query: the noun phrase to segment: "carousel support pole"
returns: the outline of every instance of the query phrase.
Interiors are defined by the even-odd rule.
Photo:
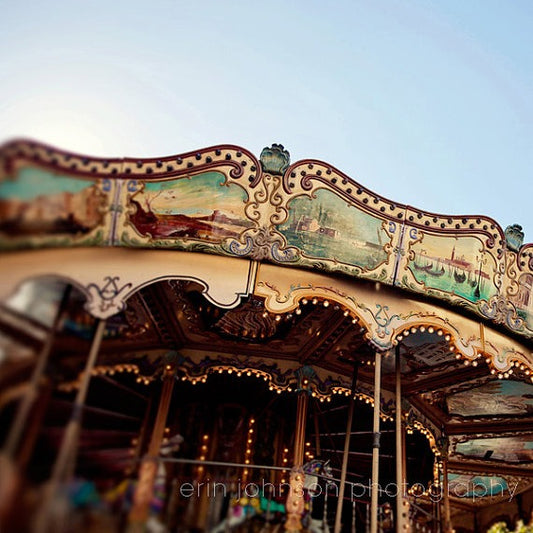
[[[0,456],[0,469],[2,473],[0,477],[0,528],[4,517],[8,513],[19,484],[19,471],[13,461],[26,426],[29,414],[38,393],[40,384],[44,376],[47,364],[61,319],[64,312],[73,286],[66,284],[62,298],[59,304],[51,329],[38,357],[27,389],[19,404],[11,427]]]
[[[446,533],[451,533],[453,529],[452,528],[450,507],[449,496],[448,473],[448,440],[444,436],[441,448],[442,472],[443,479],[442,482],[442,492],[443,514],[443,521],[444,521],[442,530]]]
[[[316,457],[320,457],[321,453],[320,438],[320,430],[319,426],[318,413],[316,409],[316,408],[312,411],[314,411],[314,417],[313,415],[314,420],[315,440],[315,445]]]
[[[379,486],[379,459],[380,437],[380,419],[381,377],[381,352],[375,351],[375,369],[374,394],[373,438],[372,465],[371,501],[370,533],[377,533],[378,529],[378,508]]]
[[[402,489],[405,493],[405,500],[404,498],[405,508],[404,524],[406,527],[410,527],[410,506],[409,501],[407,497],[407,476],[408,472],[407,457],[407,447],[406,443],[407,435],[407,431],[406,424],[404,424],[402,434],[401,436],[402,438],[401,442],[402,448]]]
[[[157,472],[158,464],[157,460],[163,439],[166,422],[170,405],[175,380],[174,371],[167,366],[164,376],[160,400],[156,417],[147,453],[141,462],[137,486],[134,494],[132,507],[128,519],[129,523],[128,528],[128,532],[144,531],[146,522],[149,514],[149,508],[153,495],[153,488]]]
[[[357,363],[354,369],[354,371],[352,382],[350,400],[347,419],[346,431],[341,472],[337,505],[335,518],[334,533],[340,533],[341,530],[343,505],[349,453],[350,442],[355,402],[355,393],[358,370]]]
[[[328,514],[328,501],[329,483],[330,482],[326,481],[324,495],[324,504],[322,522],[322,527],[324,532],[329,532],[328,522],[327,518]]]
[[[51,507],[59,485],[64,480],[69,466],[75,463],[77,441],[81,425],[81,419],[93,369],[96,361],[106,324],[105,320],[97,319],[95,331],[91,347],[82,376],[70,419],[66,427],[58,454],[52,472],[51,478],[46,489],[41,506],[36,516],[37,517],[34,529],[35,533],[44,533],[48,530]]]
[[[6,466],[0,466],[0,471],[3,476],[10,476],[10,478],[6,477],[8,481],[0,490],[3,494],[0,497],[0,531],[9,530],[13,527],[13,523],[17,520],[18,509],[13,504],[22,499],[22,493],[24,489],[21,473],[25,472],[34,451],[36,441],[42,428],[44,417],[48,409],[52,391],[51,383],[48,380],[41,388],[39,396],[28,418],[26,432],[14,459],[11,461],[6,459]]]
[[[402,449],[403,439],[402,427],[401,386],[401,364],[400,347],[398,344],[395,349],[396,385],[396,397],[395,402],[396,406],[395,423],[396,451],[396,482],[397,486],[396,505],[396,532],[399,533],[403,532],[404,518],[403,514],[404,492],[403,453]]]
[[[29,413],[37,395],[40,383],[43,377],[61,319],[66,307],[71,291],[72,287],[69,283],[64,289],[62,298],[59,305],[49,334],[42,348],[33,371],[29,385],[19,405],[12,425],[4,447],[3,453],[8,459],[13,459],[25,427]]]
[[[294,466],[290,474],[290,484],[286,507],[287,511],[287,519],[285,523],[285,531],[296,532],[302,530],[301,516],[304,510],[304,499],[303,488],[305,476],[302,469],[304,457],[305,439],[306,423],[308,408],[308,395],[307,390],[303,390],[298,394],[297,403],[296,424],[294,446]]]
[[[150,419],[150,415],[152,411],[152,405],[153,399],[150,397],[147,403],[145,412],[135,447],[132,459],[132,467],[131,474],[139,461],[141,457],[142,450],[143,450],[147,441],[147,436],[149,423]]]
[[[305,441],[306,423],[308,407],[308,393],[305,391],[299,393],[297,401],[296,429],[294,447],[294,460],[295,466],[299,467],[303,466],[305,445]]]
[[[48,409],[52,395],[52,384],[48,379],[43,386],[38,400],[29,417],[28,422],[28,429],[25,434],[19,450],[17,454],[17,464],[19,472],[24,472],[33,454],[37,439],[42,429],[44,419]]]

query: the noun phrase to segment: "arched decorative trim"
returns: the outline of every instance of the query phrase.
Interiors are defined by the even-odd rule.
[[[6,271],[0,283],[0,301],[4,301],[22,282],[30,279],[61,278],[74,285],[87,297],[86,310],[95,317],[105,319],[123,310],[129,297],[144,286],[166,279],[179,279],[195,281],[201,285],[206,298],[219,307],[230,308],[237,306],[243,297],[250,295],[254,286],[257,264],[251,261],[245,262],[234,260],[229,268],[228,258],[205,255],[176,254],[168,251],[130,251],[123,249],[74,249],[70,250],[46,250],[12,253],[2,258]],[[219,272],[224,272],[224,276],[219,276]]]
[[[445,339],[449,344],[451,358],[463,359],[466,365],[488,364],[490,372],[501,378],[506,378],[518,371],[528,378],[533,375],[533,354],[523,345],[476,322],[452,311],[412,299],[405,298],[382,285],[356,282],[303,271],[298,277],[299,281],[296,285],[290,276],[271,266],[261,265],[256,284],[255,294],[265,298],[265,308],[274,313],[296,312],[301,301],[319,300],[323,306],[325,302],[335,302],[340,305],[367,331],[366,338],[375,349],[385,351],[390,349],[405,337],[420,330],[427,331]]]

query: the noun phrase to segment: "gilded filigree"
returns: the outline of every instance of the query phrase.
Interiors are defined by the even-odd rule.
[[[478,302],[478,307],[482,315],[490,319],[499,324],[504,324],[513,330],[518,331],[522,330],[524,325],[523,319],[518,316],[516,309],[512,302],[500,295],[495,295],[488,301],[484,301]]]

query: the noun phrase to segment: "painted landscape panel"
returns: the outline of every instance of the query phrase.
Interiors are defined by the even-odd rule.
[[[447,401],[450,414],[456,414],[462,416],[516,415],[533,415],[533,385],[522,382],[506,380],[498,380],[467,391],[460,392],[449,397]]]
[[[512,463],[531,463],[533,460],[533,435],[521,435],[510,437],[498,437],[474,439],[458,443],[456,447],[456,452],[462,455],[479,459],[487,459]]]
[[[391,240],[383,229],[381,220],[355,208],[328,190],[320,189],[314,193],[316,198],[301,196],[289,202],[289,215],[287,221],[277,228],[285,237],[289,245],[298,247],[306,257],[321,258],[358,266],[368,270],[374,269],[388,258],[383,246]]]
[[[143,189],[129,200],[135,206],[135,211],[130,217],[130,221],[140,234],[155,239],[196,239],[214,242],[220,242],[229,237],[236,238],[246,229],[254,225],[245,215],[245,206],[248,194],[239,186],[226,184],[225,176],[218,172],[209,172],[189,178],[185,178],[166,181],[145,182]]]
[[[493,280],[496,269],[496,263],[492,255],[486,251],[481,241],[474,237],[443,237],[424,234],[423,240],[414,244],[411,249],[414,253],[414,259],[409,262],[408,267],[418,282],[422,283],[427,287],[460,296],[472,302],[482,299],[487,300],[498,292]]]
[[[97,186],[94,181],[83,180],[62,176],[57,176],[43,170],[34,168],[22,168],[15,179],[0,182],[0,232],[10,237],[37,236],[55,234],[85,234],[102,224],[106,200],[106,196]]]

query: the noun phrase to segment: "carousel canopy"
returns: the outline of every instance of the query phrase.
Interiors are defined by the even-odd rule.
[[[4,357],[0,378],[3,390],[23,381],[32,360],[32,349],[42,346],[67,282],[75,287],[56,345],[55,381],[64,394],[76,389],[86,355],[95,317],[108,320],[95,374],[124,386],[122,374],[134,374],[133,384],[150,385],[160,377],[162,365],[172,352],[181,381],[201,386],[210,376],[221,373],[247,380],[259,379],[274,392],[289,392],[306,388],[327,412],[340,396],[349,394],[354,368],[358,368],[356,395],[363,402],[372,403],[374,351],[384,352],[381,416],[388,421],[394,416],[395,348],[400,352],[405,423],[409,429],[423,432],[433,453],[449,455],[449,483],[459,488],[451,495],[458,511],[504,500],[533,486],[533,244],[524,245],[520,226],[504,229],[485,216],[437,215],[392,202],[367,189],[327,163],[308,159],[291,164],[288,153],[280,144],[264,149],[259,159],[241,147],[222,145],[181,155],[148,159],[102,159],[68,153],[30,141],[14,141],[0,148],[0,245],[2,252],[0,339]],[[351,470],[369,461],[360,450],[355,450]],[[329,446],[335,453],[343,445],[334,439]],[[129,435],[131,420],[126,419],[121,430]],[[126,416],[128,405],[116,408]]]

